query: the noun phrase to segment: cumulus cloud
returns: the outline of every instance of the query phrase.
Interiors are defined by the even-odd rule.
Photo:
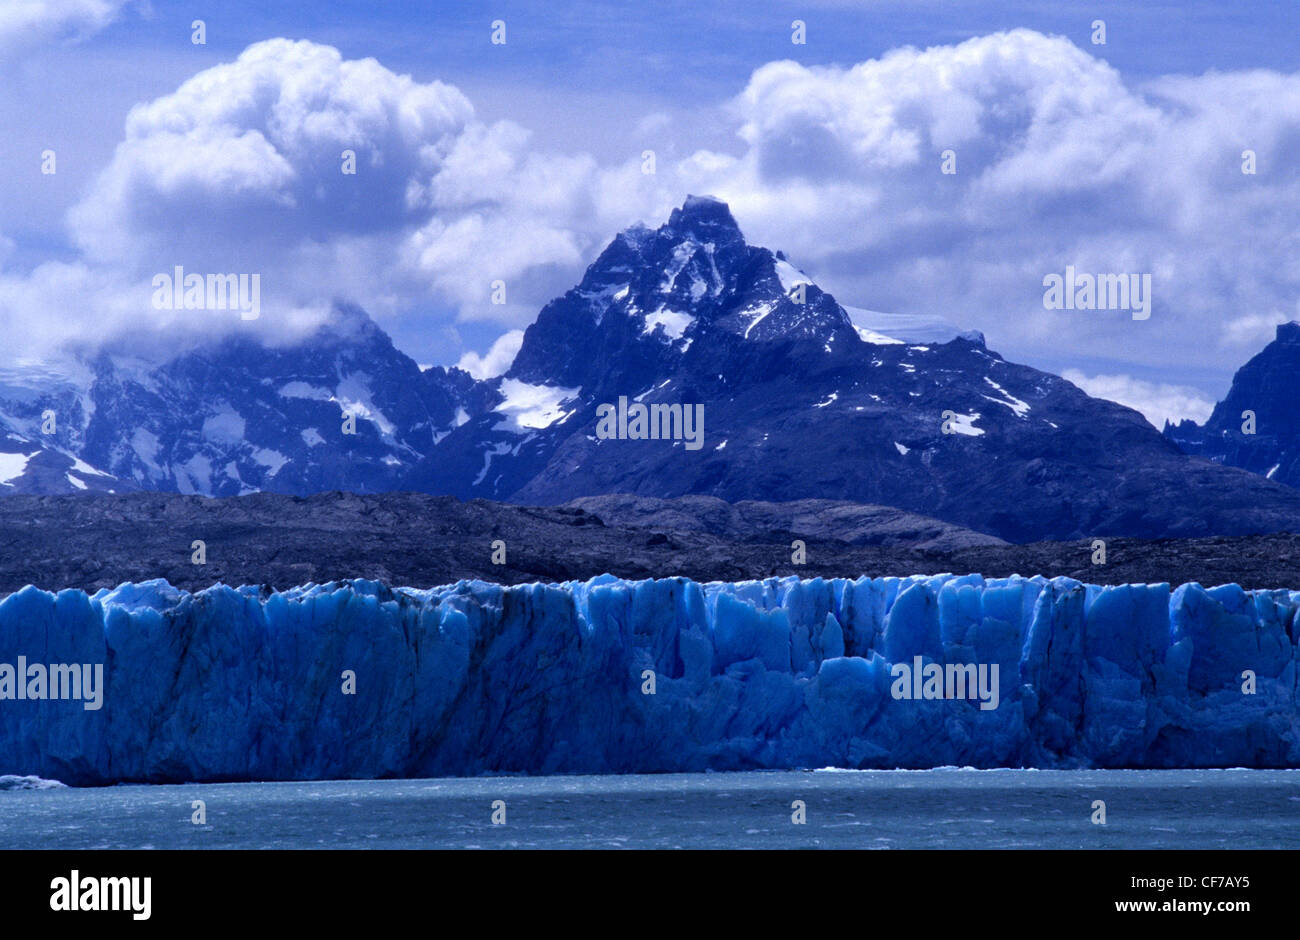
[[[656,224],[691,191],[726,198],[751,241],[783,249],[846,305],[938,317],[985,332],[993,349],[1025,361],[1045,352],[1144,366],[1223,368],[1223,355],[1265,342],[1300,294],[1300,237],[1294,230],[1300,183],[1286,161],[1300,149],[1300,76],[1261,71],[1170,77],[1136,87],[1105,62],[1063,38],[1018,29],[930,49],[903,48],[852,66],[762,65],[717,115],[735,131],[733,148],[698,149],[668,114],[650,113],[639,125],[661,144],[655,174],[643,174],[639,151],[613,166],[582,152],[552,152],[534,145],[526,120],[485,122],[457,87],[398,74],[372,59],[348,60],[331,46],[279,39],[256,43],[233,61],[200,72],[171,93],[132,109],[118,149],[67,219],[82,256],[67,267],[0,275],[0,315],[38,334],[58,309],[84,341],[156,326],[194,328],[195,318],[157,317],[143,305],[151,275],[179,264],[193,271],[263,273],[263,317],[257,328],[269,336],[301,328],[338,298],[348,298],[383,318],[438,309],[512,330],[525,326],[547,300],[565,291],[613,234],[638,219]],[[1124,311],[1045,310],[1042,279],[1069,266],[1086,273],[1151,273],[1154,295],[1150,320],[1136,322]],[[356,153],[356,175],[341,173],[344,150]],[[231,329],[230,319],[206,318],[201,329]],[[495,281],[505,282],[506,304],[492,302]],[[1241,172],[1249,149],[1258,172]],[[942,173],[946,150],[957,172]],[[484,369],[492,354],[466,361]]]
[[[0,6],[0,56],[53,39],[80,38],[98,31],[113,21],[130,0],[5,0]]]
[[[465,319],[493,319],[506,326],[527,324],[544,301],[567,288],[595,244],[597,231],[617,230],[637,217],[603,179],[618,168],[599,168],[590,156],[536,152],[526,129],[509,122],[483,123],[460,90],[439,81],[424,83],[390,71],[373,59],[347,60],[332,46],[276,38],[250,46],[236,60],[200,72],[169,94],[132,108],[114,155],[67,217],[70,231],[83,256],[69,271],[0,276],[0,311],[21,329],[55,343],[64,337],[42,326],[55,304],[68,299],[59,287],[79,270],[85,295],[71,309],[87,314],[72,332],[86,342],[165,329],[198,335],[238,328],[255,329],[270,340],[289,338],[324,317],[335,299],[349,299],[382,316],[440,303]],[[178,267],[200,274],[260,274],[263,297],[261,323],[241,325],[235,317],[158,314],[149,307],[152,277]],[[490,304],[492,284],[504,280],[508,304]]]
[[[91,258],[130,262],[147,253],[152,263],[159,251],[197,253],[213,243],[226,252],[239,245],[248,257],[257,257],[270,245],[397,230],[423,218],[413,191],[439,170],[461,135],[472,132],[473,107],[456,88],[437,82],[422,84],[391,72],[372,59],[345,61],[336,49],[307,42],[273,40],[252,45],[236,61],[202,71],[168,96],[134,107],[127,118],[124,139],[86,200],[71,212],[72,229]],[[344,150],[355,153],[356,174],[343,173]]]
[[[1176,423],[1188,417],[1202,424],[1209,418],[1215,403],[1207,398],[1198,390],[1190,387],[1144,381],[1123,374],[1089,376],[1076,369],[1064,370],[1063,377],[1093,397],[1110,400],[1137,410],[1155,427],[1162,429],[1166,420]]]
[[[1293,318],[1279,312],[1248,314],[1230,319],[1225,325],[1220,340],[1220,346],[1236,350],[1247,349],[1255,349],[1266,344],[1274,338],[1276,327]]]
[[[524,334],[524,330],[511,330],[499,337],[492,345],[486,355],[480,356],[472,351],[464,353],[457,365],[478,380],[497,377],[507,371],[514,360],[522,344]]]
[[[1124,361],[1217,363],[1218,347],[1243,332],[1238,319],[1289,307],[1300,285],[1300,255],[1292,220],[1300,203],[1300,181],[1284,162],[1300,145],[1300,75],[1254,72],[1171,78],[1134,88],[1112,67],[1062,38],[1017,30],[923,50],[904,48],[850,67],[823,67],[776,61],[758,68],[732,104],[744,148],[738,155],[696,154],[696,173],[710,190],[732,201],[748,235],[789,250],[844,302],[901,312],[938,314],[983,330],[997,349],[1023,357],[1066,342],[1074,352]],[[1044,310],[1042,278],[1069,265],[1089,273],[1151,273],[1155,312],[1140,325],[1123,313]],[[1244,150],[1256,152],[1258,173],[1243,174]],[[941,172],[945,150],[955,159],[955,174]]]

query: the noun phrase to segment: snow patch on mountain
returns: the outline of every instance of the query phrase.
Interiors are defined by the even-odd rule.
[[[855,329],[860,339],[867,343],[879,345],[903,345],[903,341],[860,327],[855,324]]]
[[[73,457],[72,469],[79,473],[107,477],[111,477],[112,475],[94,467],[79,458]]]
[[[259,448],[253,451],[252,458],[259,464],[267,469],[267,478],[274,477],[289,460],[286,456],[274,450],[266,448]]]
[[[982,436],[986,431],[975,426],[974,422],[982,416],[978,413],[968,414],[955,413],[949,420],[949,427],[951,432],[969,436]]]
[[[672,257],[661,280],[659,287],[661,291],[668,292],[674,290],[678,278],[695,253],[699,248],[698,244],[691,240],[687,240],[678,245],[674,249]]]
[[[12,486],[12,480],[22,475],[25,470],[30,459],[35,455],[36,451],[30,454],[16,453],[0,453],[0,483]]]
[[[510,453],[512,449],[510,443],[502,442],[486,447],[484,454],[484,462],[482,467],[474,481],[475,486],[479,485],[484,481],[494,457]]]
[[[336,401],[344,412],[375,423],[385,439],[391,439],[397,428],[374,403],[370,376],[363,372],[352,373],[341,379],[331,400]]]
[[[763,302],[741,312],[741,316],[748,317],[749,321],[743,334],[745,338],[749,338],[750,334],[755,327],[770,315],[775,307],[775,302]]]
[[[303,381],[296,380],[284,384],[277,393],[283,397],[325,401],[332,401],[332,394],[328,389],[311,385]]]
[[[642,334],[651,334],[658,328],[662,328],[668,338],[675,341],[681,338],[689,327],[695,322],[695,318],[687,313],[671,310],[662,307],[652,313],[645,314]]]
[[[218,412],[205,419],[202,428],[203,439],[217,444],[228,445],[241,443],[245,440],[246,420],[238,413],[227,405]]]
[[[1027,418],[1031,406],[1007,392],[1001,385],[986,376],[984,381],[1002,395],[1002,399],[997,399],[987,396],[988,400],[1007,406],[1020,418]]]
[[[213,491],[212,475],[213,469],[210,459],[201,454],[195,454],[185,462],[172,465],[171,469],[179,492],[186,495],[210,496]]]
[[[165,476],[165,472],[157,462],[160,449],[160,441],[156,434],[146,428],[139,427],[134,430],[130,439],[130,446],[137,457],[145,466],[155,479]]]
[[[505,419],[496,425],[496,429],[522,434],[549,427],[553,424],[566,418],[573,412],[565,409],[564,405],[576,399],[581,389],[526,383],[516,379],[504,379],[501,383],[500,390],[505,399],[492,410],[504,415]]]
[[[775,263],[776,275],[781,280],[781,289],[788,294],[801,284],[812,286],[814,280],[783,258],[778,258]]]
[[[885,313],[857,307],[842,306],[864,341],[880,344],[899,343],[912,343],[941,345],[957,339],[963,339],[983,345],[984,339],[982,332],[959,328],[941,318],[922,315]]]

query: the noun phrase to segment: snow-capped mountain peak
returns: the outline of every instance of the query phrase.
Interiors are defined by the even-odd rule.
[[[332,320],[299,343],[268,348],[247,337],[228,338],[178,355],[160,367],[108,351],[67,374],[0,377],[0,493],[144,488],[224,497],[266,489],[296,495],[336,489],[363,492],[400,489],[531,503],[557,503],[597,494],[710,495],[729,501],[835,499],[899,507],[1013,540],[1078,538],[1096,534],[1165,535],[1262,531],[1300,527],[1300,493],[1266,479],[1185,457],[1132,410],[1088,396],[1057,376],[1008,362],[984,347],[981,335],[936,319],[844,308],[791,258],[747,243],[725,203],[692,196],[659,227],[633,226],[613,239],[573,289],[544,306],[504,375],[479,381],[459,369],[420,368],[360,309],[341,305]],[[629,416],[636,409],[656,415],[655,434],[634,432]],[[616,403],[622,415],[616,435],[602,424]],[[1191,514],[1182,493],[1205,493]],[[58,416],[46,432],[46,411]]]

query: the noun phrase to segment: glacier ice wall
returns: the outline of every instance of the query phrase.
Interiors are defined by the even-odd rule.
[[[220,585],[191,595],[157,580],[101,592],[21,590],[0,601],[0,663],[104,663],[104,707],[92,711],[75,701],[0,700],[0,773],[33,774],[75,783],[468,775],[484,772],[648,772],[833,766],[883,768],[953,765],[1063,767],[1298,766],[1295,618],[1300,592],[1166,584],[1096,587],[1066,578],[929,577],[708,583],[677,579],[626,582],[606,575],[587,582],[506,587],[474,580],[422,591],[363,581],[310,585],[278,593]],[[896,699],[891,666],[921,662],[999,664],[999,705],[987,711],[972,699]],[[344,694],[344,670],[355,672],[355,694]],[[1253,695],[1242,691],[1246,669],[1256,676]],[[655,693],[645,695],[645,670],[655,673]]]

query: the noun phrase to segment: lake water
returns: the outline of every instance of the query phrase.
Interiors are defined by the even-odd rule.
[[[816,771],[604,776],[494,777],[455,779],[205,784],[0,792],[0,848],[855,848],[1300,848],[1300,770],[1064,771],[938,769],[923,771]],[[1106,825],[1092,823],[1095,800],[1106,802]],[[192,822],[194,800],[206,803],[206,823]],[[505,802],[505,825],[493,825],[493,803]],[[792,822],[795,800],[804,802],[806,824]]]

